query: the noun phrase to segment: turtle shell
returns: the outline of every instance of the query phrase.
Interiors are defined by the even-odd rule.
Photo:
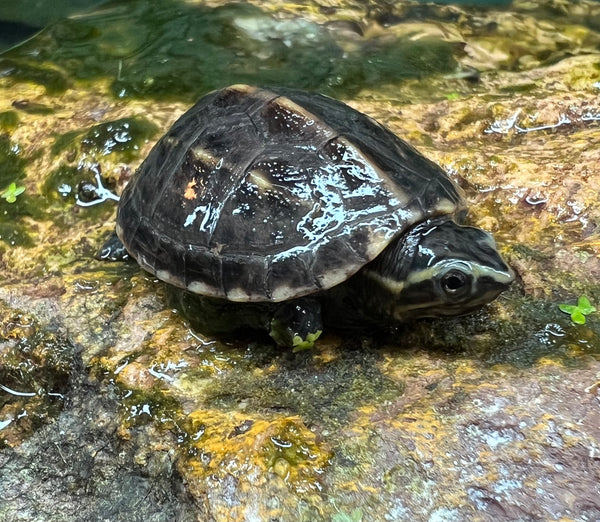
[[[461,191],[446,175],[444,171],[374,120],[338,101],[322,95],[282,88],[264,89],[239,84],[208,94],[182,116],[158,142],[123,192],[117,213],[117,233],[131,255],[147,270],[162,280],[195,293],[237,301],[281,301],[324,290],[341,283],[374,258],[410,226],[435,215],[460,213],[465,209]]]

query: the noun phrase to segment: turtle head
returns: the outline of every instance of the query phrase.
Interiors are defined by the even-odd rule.
[[[369,266],[369,274],[380,286],[386,294],[386,312],[396,320],[403,320],[414,318],[464,314],[492,301],[514,281],[514,273],[502,259],[490,234],[478,228],[459,225],[447,217],[428,220],[417,225],[396,240]]]

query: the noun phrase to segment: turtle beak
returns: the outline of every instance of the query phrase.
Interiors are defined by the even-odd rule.
[[[508,265],[504,265],[504,269],[500,270],[494,270],[488,269],[485,274],[480,275],[475,281],[476,289],[474,293],[480,297],[473,301],[473,305],[480,306],[488,303],[494,300],[503,292],[508,289],[515,279],[515,273]]]

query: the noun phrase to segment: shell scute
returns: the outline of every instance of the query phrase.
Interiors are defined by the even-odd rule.
[[[267,104],[261,114],[260,122],[266,126],[267,135],[274,141],[279,142],[284,140],[302,148],[319,148],[321,144],[337,136],[336,131],[315,116],[287,98],[283,97],[278,97]]]

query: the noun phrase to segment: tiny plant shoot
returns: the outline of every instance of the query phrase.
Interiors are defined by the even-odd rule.
[[[12,182],[4,191],[0,193],[0,197],[5,198],[8,203],[12,203],[16,202],[16,198],[25,191],[25,187],[21,186],[17,187],[16,182]]]
[[[586,321],[586,316],[596,311],[596,307],[592,306],[588,298],[584,296],[579,297],[577,305],[561,304],[559,305],[559,309],[563,312],[571,315],[571,319],[573,323],[583,325]]]

